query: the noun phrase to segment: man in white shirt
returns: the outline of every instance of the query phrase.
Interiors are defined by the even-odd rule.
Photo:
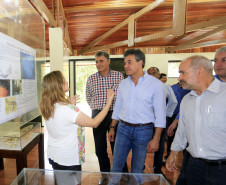
[[[226,180],[226,147],[224,147],[226,139],[226,84],[221,82],[213,77],[212,72],[213,69],[212,62],[202,56],[194,56],[188,58],[181,63],[179,69],[180,74],[179,79],[184,89],[193,90],[185,96],[181,102],[179,123],[175,137],[171,147],[171,153],[167,160],[166,165],[167,169],[172,172],[177,171],[176,162],[176,158],[179,151],[186,149],[186,156],[184,159],[181,171],[177,181],[177,185],[185,184],[194,185],[202,184],[221,185],[225,184]],[[182,184],[181,182],[181,178],[183,178]]]
[[[167,125],[168,118],[172,117],[174,111],[177,105],[177,100],[175,95],[171,87],[165,83],[163,83],[164,92],[166,99],[166,123]],[[156,174],[162,173],[161,169],[163,165],[163,156],[165,143],[166,135],[167,128],[164,128],[161,135],[159,146],[159,150],[155,152],[154,156],[153,169],[154,173],[158,173]],[[150,67],[147,71],[148,74],[158,79],[160,78],[160,73],[158,68],[156,67]]]

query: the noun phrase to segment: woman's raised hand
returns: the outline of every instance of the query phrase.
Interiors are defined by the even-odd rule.
[[[114,91],[111,89],[110,88],[107,92],[107,103],[108,101],[112,102],[114,97]]]
[[[74,95],[74,96],[70,98],[71,103],[75,105],[79,103],[80,103],[80,95]]]

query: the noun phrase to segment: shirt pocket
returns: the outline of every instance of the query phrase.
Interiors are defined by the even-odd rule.
[[[209,107],[208,105],[206,112],[207,110],[207,118],[208,126],[214,128],[222,128],[226,129],[226,105],[222,106],[215,106],[215,107],[210,105]]]

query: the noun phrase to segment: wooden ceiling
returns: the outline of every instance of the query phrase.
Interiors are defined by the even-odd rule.
[[[114,49],[120,51],[120,49],[131,47],[148,48],[161,48],[157,51],[170,52],[182,52],[188,49],[199,48],[210,48],[204,51],[215,51],[216,48],[222,45],[226,45],[226,0],[149,0],[29,0],[44,17],[46,22],[46,45],[48,49],[48,27],[62,27],[64,31],[64,37],[65,43],[70,50],[72,55],[83,54],[89,54],[98,50]],[[113,53],[117,55],[122,53]]]

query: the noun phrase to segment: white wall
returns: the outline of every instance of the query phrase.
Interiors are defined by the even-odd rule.
[[[210,52],[206,53],[187,53],[169,54],[146,54],[146,63],[144,69],[146,72],[149,67],[155,67],[159,68],[160,72],[168,74],[168,61],[171,60],[183,60],[187,58],[188,57],[195,55],[201,55],[206,57],[211,60],[214,59],[215,53],[213,52]],[[178,82],[177,78],[168,78],[167,84],[171,85],[176,83]]]

